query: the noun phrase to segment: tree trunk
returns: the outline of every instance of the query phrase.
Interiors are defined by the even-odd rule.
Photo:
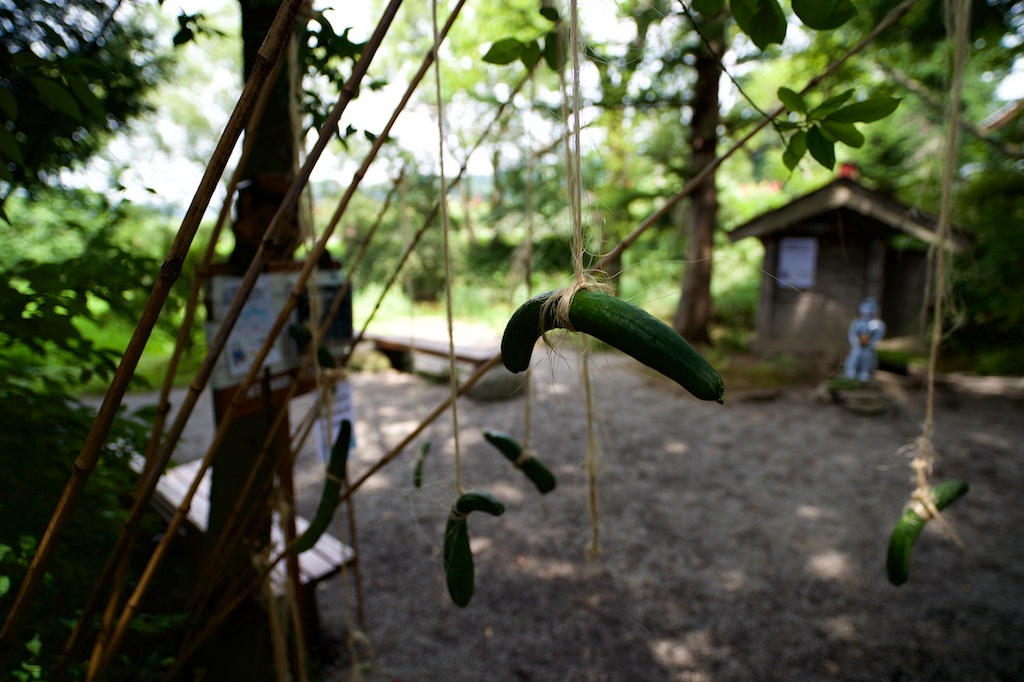
[[[246,584],[258,575],[252,561],[253,553],[269,542],[271,511],[268,505],[275,466],[287,460],[289,444],[287,419],[271,446],[269,460],[261,466],[254,487],[243,507],[242,517],[255,513],[255,520],[242,527],[227,520],[275,418],[288,405],[266,405],[256,413],[236,418],[215,458],[211,476],[210,509],[204,573],[224,586]],[[279,73],[256,132],[246,128],[246,142],[255,134],[252,151],[241,175],[234,223],[235,245],[229,263],[230,273],[240,275],[248,268],[293,177],[297,158],[297,143],[293,80],[298,77],[295,60],[287,53],[283,56]],[[254,599],[232,615],[206,647],[208,673],[218,679],[275,680],[268,616]],[[256,63],[257,54],[281,4],[276,0],[240,0],[245,77]],[[288,234],[276,241],[274,260],[290,260],[297,242],[297,221],[290,221]],[[222,534],[244,535],[229,555],[212,556],[209,552]]]
[[[673,321],[674,328],[691,342],[706,343],[710,341],[708,330],[712,306],[710,291],[714,234],[717,226],[718,201],[715,175],[713,172],[692,194],[688,229],[687,250],[681,297]],[[722,55],[725,49],[724,28],[724,17],[720,15],[700,22],[707,44],[701,41],[696,50],[695,70],[697,75],[693,93],[691,131],[692,168],[695,173],[707,166],[716,158],[719,121],[719,84],[722,72],[719,60],[715,55]]]

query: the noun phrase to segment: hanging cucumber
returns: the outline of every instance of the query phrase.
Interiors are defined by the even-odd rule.
[[[421,447],[421,451],[416,463],[414,470],[413,483],[415,488],[419,489],[422,485],[423,475],[423,468],[425,460],[430,451],[431,443],[430,441],[425,441]]]
[[[887,571],[889,581],[894,585],[901,585],[908,580],[912,550],[917,539],[928,519],[919,513],[913,504],[905,509],[891,536],[887,556]],[[941,483],[932,487],[930,491],[931,503],[940,511],[954,502],[968,492],[970,486],[960,479]]]
[[[448,518],[446,528],[443,554],[448,591],[454,603],[461,608],[467,606],[472,597],[474,589],[474,564],[469,539],[467,520],[468,514],[474,511],[482,511],[494,516],[499,516],[504,513],[504,505],[492,495],[484,491],[470,491],[461,495],[454,504]]]
[[[316,514],[313,520],[292,548],[292,553],[299,554],[312,548],[329,526],[338,504],[342,484],[344,480],[352,432],[352,426],[350,420],[343,420],[331,451],[324,488]]]
[[[584,332],[620,350],[676,382],[700,399],[723,402],[724,386],[721,376],[690,344],[671,328],[639,307],[612,296],[583,288],[576,292],[569,307],[569,321],[575,331]],[[554,292],[547,292],[529,300],[513,313],[506,327],[501,344],[502,362],[512,373],[528,370],[535,342],[544,332],[561,326],[555,318],[554,306],[544,306]]]
[[[510,436],[502,432],[492,430],[484,431],[484,438],[493,445],[531,480],[542,494],[549,492],[556,488],[556,480],[553,474],[535,457],[531,456],[521,461],[523,452],[520,444]]]

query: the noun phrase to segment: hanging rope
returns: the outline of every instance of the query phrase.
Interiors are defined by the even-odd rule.
[[[566,138],[566,160],[571,228],[571,253],[573,261],[573,281],[569,286],[553,294],[546,305],[554,307],[554,314],[560,325],[569,330],[573,329],[568,314],[574,294],[579,290],[600,288],[584,267],[584,232],[582,212],[583,196],[581,165],[581,119],[582,97],[581,91],[580,32],[577,0],[571,0],[569,6],[569,53],[571,58],[570,83],[566,85],[565,78],[561,77],[562,101],[562,115]],[[587,425],[586,473],[588,496],[588,509],[591,520],[592,536],[586,551],[588,559],[594,560],[600,555],[597,465],[598,445],[596,438],[594,400],[589,374],[589,339],[585,337],[581,366],[581,381],[583,385]]]
[[[536,158],[533,148],[533,138],[530,127],[526,125],[527,147],[530,151],[527,161],[526,196],[527,228],[527,235],[525,248],[523,256],[524,262],[524,275],[527,299],[533,296],[533,267],[535,234],[536,228],[534,210],[534,166]],[[531,375],[527,373],[524,384],[524,424],[523,457],[536,456],[532,444],[532,416],[533,384]],[[534,101],[535,89],[531,77],[530,84],[530,101]]]
[[[921,434],[916,443],[916,453],[911,465],[915,473],[916,488],[912,495],[913,503],[923,510],[922,519],[936,518],[953,539],[962,544],[943,521],[931,499],[929,479],[935,457],[934,444],[935,417],[934,413],[936,368],[943,334],[942,319],[948,282],[946,244],[949,237],[952,191],[956,170],[957,133],[960,123],[960,102],[963,83],[963,71],[967,53],[970,19],[970,3],[966,0],[949,0],[946,4],[946,17],[954,17],[955,44],[953,76],[947,106],[948,135],[946,139],[941,206],[937,231],[938,245],[935,258],[935,273],[933,319],[928,367],[925,415]]]
[[[458,394],[456,375],[456,359],[454,341],[452,297],[452,272],[450,238],[450,228],[447,204],[447,192],[444,159],[444,137],[445,133],[444,120],[444,104],[442,99],[440,59],[437,58],[436,52],[440,45],[440,36],[438,24],[437,0],[432,0],[432,17],[435,57],[434,64],[435,86],[438,126],[439,172],[440,194],[439,204],[442,227],[445,276],[446,319],[449,344],[449,380],[455,463],[455,485],[458,493],[463,494],[461,479],[461,457],[457,398]]]

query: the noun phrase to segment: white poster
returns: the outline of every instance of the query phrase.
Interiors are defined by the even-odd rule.
[[[780,239],[779,246],[777,280],[779,286],[802,288],[814,287],[815,279],[818,242],[816,238],[810,237],[789,237]]]
[[[274,305],[269,276],[261,275],[257,280],[228,339],[225,351],[230,377],[237,378],[246,374],[268,335],[278,315],[278,311]],[[226,310],[237,293],[241,283],[232,283],[224,285],[220,310]],[[281,363],[283,359],[279,346],[275,344],[268,353],[264,365],[271,366]]]
[[[331,407],[331,412],[328,419],[323,415],[319,418],[315,427],[317,446],[317,450],[325,463],[329,461],[332,446],[336,438],[343,420],[348,420],[353,426],[350,448],[355,447],[355,412],[350,382],[346,381],[339,381],[336,385]]]

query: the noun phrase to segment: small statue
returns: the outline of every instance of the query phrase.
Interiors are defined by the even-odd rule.
[[[863,300],[859,308],[859,317],[851,322],[848,334],[848,338],[851,348],[845,363],[845,373],[848,378],[864,382],[869,380],[873,372],[877,367],[877,347],[884,335],[886,328],[884,322],[877,318],[878,307],[874,299],[869,297]]]

